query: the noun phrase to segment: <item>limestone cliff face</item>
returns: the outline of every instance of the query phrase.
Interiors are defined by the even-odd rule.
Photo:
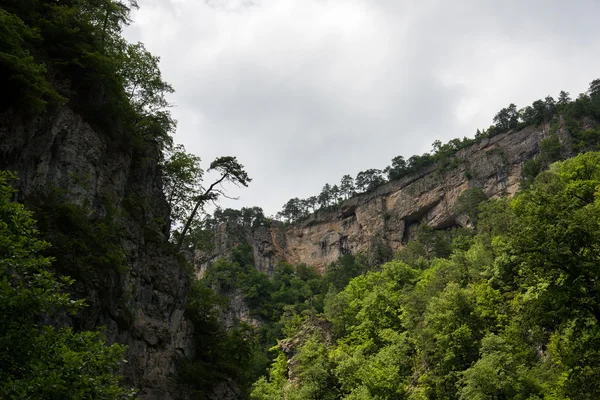
[[[370,193],[361,194],[343,202],[337,211],[318,212],[305,220],[288,226],[275,222],[271,226],[246,231],[246,238],[253,248],[257,268],[268,273],[272,272],[275,265],[281,260],[296,264],[303,263],[313,266],[323,274],[328,264],[344,253],[368,252],[374,245],[383,244],[395,251],[401,248],[411,237],[419,224],[424,223],[438,229],[467,225],[469,221],[465,215],[457,215],[454,210],[454,204],[461,193],[468,188],[480,187],[488,197],[512,195],[517,191],[523,164],[538,154],[541,141],[550,135],[550,125],[543,125],[503,134],[482,141],[457,153],[455,166],[443,168],[435,165],[417,173],[389,183]],[[203,258],[203,262],[227,253],[227,230],[221,227],[216,235],[218,244],[214,254]],[[557,134],[564,148],[569,148],[570,134],[560,125]]]
[[[111,211],[120,224],[119,246],[123,251],[126,266],[120,270],[90,268],[63,271],[77,279],[73,289],[75,297],[86,298],[88,306],[77,318],[67,322],[79,329],[93,329],[100,326],[106,326],[109,341],[129,345],[123,372],[128,383],[141,389],[140,398],[145,399],[167,399],[188,398],[186,390],[175,383],[175,364],[182,356],[192,352],[192,327],[184,318],[185,299],[188,287],[185,271],[174,255],[165,250],[166,235],[168,231],[168,207],[161,190],[161,178],[157,167],[159,154],[155,146],[149,145],[137,152],[123,150],[126,146],[116,144],[118,132],[113,132],[113,139],[95,130],[66,106],[47,119],[27,120],[17,113],[11,111],[0,116],[0,169],[18,170],[18,196],[28,204],[35,198],[43,204],[48,198],[49,192],[59,190],[65,200],[86,210],[92,227]]]

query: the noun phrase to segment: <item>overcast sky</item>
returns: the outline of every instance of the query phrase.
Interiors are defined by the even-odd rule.
[[[409,156],[429,151],[433,141],[473,135],[477,129],[489,126],[496,111],[514,101],[520,108],[550,94],[556,97],[561,89],[575,97],[586,90],[590,81],[600,77],[600,2],[596,0],[412,1],[390,0],[140,0],[140,10],[134,13],[134,23],[124,32],[129,41],[141,41],[160,59],[164,79],[175,87],[173,114],[178,121],[176,140],[201,157],[205,167],[218,155],[236,155],[253,179],[249,188],[229,191],[240,200],[223,202],[224,207],[262,206],[267,214],[275,214],[288,199],[318,194],[325,182],[336,184],[345,173],[354,176],[365,168],[383,168],[397,155]]]

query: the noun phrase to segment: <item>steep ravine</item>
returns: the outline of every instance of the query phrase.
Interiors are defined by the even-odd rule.
[[[314,267],[323,273],[328,265],[344,253],[368,252],[375,244],[387,246],[393,251],[400,249],[412,236],[419,224],[425,223],[437,229],[466,225],[470,222],[465,215],[456,215],[454,205],[460,194],[468,188],[481,187],[487,197],[512,195],[517,191],[524,162],[539,154],[541,141],[551,134],[550,124],[545,124],[487,138],[457,153],[454,166],[442,168],[438,165],[433,165],[419,172],[384,185],[372,192],[359,195],[343,202],[336,211],[318,212],[300,222],[288,225],[274,221],[270,226],[245,230],[245,239],[252,245],[257,268],[270,274],[279,260],[295,264],[304,263]],[[215,233],[215,249],[210,254],[198,252],[196,264],[201,272],[209,262],[228,253],[234,242],[228,236],[228,228],[222,224]],[[570,149],[570,135],[561,122],[556,133],[564,149]]]
[[[82,254],[75,255],[91,262],[69,267],[69,254],[55,264],[60,271],[74,277],[77,281],[73,288],[76,298],[86,298],[88,306],[79,317],[62,321],[79,329],[105,327],[109,341],[128,344],[127,362],[123,371],[127,383],[141,389],[141,399],[179,399],[192,398],[188,389],[177,382],[176,365],[182,358],[193,354],[193,328],[184,316],[188,282],[186,270],[167,244],[169,210],[162,191],[161,175],[158,168],[159,152],[153,143],[128,147],[86,123],[83,118],[65,106],[46,118],[28,120],[18,113],[10,112],[0,115],[0,169],[18,170],[17,197],[35,209],[50,211],[58,205],[66,210],[77,211],[80,224],[85,222],[101,242],[115,240],[122,263],[116,266],[106,265]],[[368,252],[373,245],[381,243],[395,251],[404,245],[419,224],[426,223],[439,229],[469,224],[467,217],[454,213],[454,205],[460,193],[470,187],[481,187],[488,197],[513,194],[517,190],[523,163],[539,153],[540,142],[550,134],[550,125],[501,134],[458,152],[455,166],[443,169],[434,166],[380,187],[373,192],[356,196],[346,201],[335,211],[320,212],[298,223],[289,225],[274,222],[268,227],[243,230],[243,237],[252,245],[256,267],[270,274],[279,261],[308,264],[323,272],[329,263],[346,253]],[[47,221],[43,234],[54,242],[56,250],[67,245],[57,240],[76,241],[81,233],[74,216],[60,214]],[[208,262],[228,253],[238,240],[229,236],[227,226],[220,226],[215,235],[215,250],[209,254],[197,253],[197,266],[202,270]],[[228,326],[242,320],[255,324],[240,296],[234,296],[231,318],[225,320]],[[569,148],[570,134],[559,126],[558,135],[565,148]]]
[[[123,372],[128,384],[141,389],[140,398],[149,400],[190,398],[186,388],[176,383],[176,366],[179,359],[193,352],[191,324],[183,317],[189,282],[183,265],[166,245],[169,222],[169,210],[162,191],[161,177],[158,168],[159,152],[155,145],[149,144],[137,148],[124,146],[115,137],[120,133],[111,131],[111,137],[94,129],[68,107],[64,107],[46,118],[28,119],[19,113],[11,112],[0,115],[0,168],[18,171],[18,198],[32,208],[45,210],[48,215],[64,212],[51,220],[41,233],[52,242],[55,250],[73,245],[75,254],[57,254],[56,267],[77,279],[73,291],[76,297],[86,299],[88,305],[78,317],[61,321],[78,329],[105,327],[109,341],[129,345]],[[114,267],[101,257],[91,238],[117,255],[104,255],[122,261]],[[76,247],[87,233],[90,254]]]

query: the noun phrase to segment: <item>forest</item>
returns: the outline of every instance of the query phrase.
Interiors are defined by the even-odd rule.
[[[600,153],[594,153],[600,138],[598,127],[583,129],[583,119],[599,121],[600,98],[595,80],[587,93],[561,103],[561,110],[546,119],[555,133],[559,118],[570,128],[576,157],[563,161],[565,150],[554,133],[541,142],[539,155],[524,164],[520,190],[514,198],[488,200],[478,186],[461,193],[454,211],[468,216],[473,228],[437,230],[421,224],[414,239],[387,262],[375,262],[366,254],[346,254],[328,267],[324,276],[317,275],[306,265],[279,264],[270,278],[256,270],[250,246],[236,246],[232,258],[218,260],[196,284],[197,293],[214,293],[213,313],[208,312],[209,303],[203,303],[204,311],[192,310],[196,314],[212,315],[214,325],[218,327],[219,309],[227,308],[228,297],[241,293],[253,317],[262,322],[258,328],[244,324],[219,334],[230,339],[245,335],[246,347],[225,346],[238,349],[230,355],[224,347],[221,360],[232,359],[225,373],[247,383],[251,399],[578,399],[597,398],[600,388],[594,383],[598,372],[594,340],[598,340],[597,265],[600,181]],[[260,208],[218,209],[208,221],[206,233],[224,223],[233,241],[246,228],[251,230],[270,223]],[[211,372],[216,365],[197,361],[191,365]],[[526,128],[528,122],[516,120],[505,130]],[[260,375],[269,359],[271,363],[268,375]]]
[[[315,308],[304,310],[294,319],[285,321],[285,339],[279,341],[268,376],[260,378],[253,386],[251,399],[595,399],[600,394],[599,377],[600,311],[598,278],[600,212],[600,153],[591,152],[554,164],[536,177],[532,185],[512,199],[485,200],[476,205],[477,224],[475,230],[454,236],[448,246],[443,234],[420,229],[418,237],[390,261],[354,278],[341,291],[332,286],[326,294],[322,310]]]
[[[600,153],[590,152],[553,164],[514,198],[487,200],[474,189],[464,192],[456,206],[477,221],[473,229],[437,231],[422,225],[415,238],[388,263],[371,265],[362,257],[348,254],[329,266],[325,276],[318,276],[309,267],[280,264],[271,278],[255,270],[249,247],[237,247],[231,260],[220,259],[196,286],[195,315],[211,315],[214,331],[218,331],[218,312],[206,301],[209,291],[215,303],[226,307],[226,295],[240,289],[253,315],[264,323],[257,329],[243,324],[220,335],[231,340],[245,336],[245,347],[225,344],[219,361],[230,359],[229,367],[222,365],[224,373],[238,377],[240,382],[256,381],[249,390],[250,399],[594,399],[600,392],[599,380],[600,308],[597,264],[600,256]],[[196,376],[206,376],[219,362],[195,365]],[[201,342],[207,354],[217,348],[207,335]],[[259,376],[268,359],[273,359],[267,376]]]
[[[204,182],[200,159],[172,141],[177,124],[170,114],[168,96],[174,89],[162,79],[158,58],[147,51],[142,43],[128,43],[121,34],[137,4],[132,0],[7,0],[0,7],[0,112],[6,115],[22,109],[26,119],[36,120],[68,105],[95,129],[105,134],[108,141],[141,162],[154,150],[158,153],[165,200],[170,212],[164,249],[189,270],[184,316],[193,324],[194,356],[184,356],[175,371],[177,382],[193,389],[198,399],[207,399],[218,382],[234,380],[243,399],[596,399],[600,397],[600,155],[600,79],[592,81],[587,92],[573,100],[564,90],[555,101],[550,95],[520,110],[513,103],[498,112],[490,128],[476,133],[475,137],[434,142],[432,152],[407,158],[398,155],[387,168],[362,170],[355,178],[346,174],[337,185],[326,184],[319,196],[288,201],[278,217],[292,224],[319,210],[335,209],[344,199],[430,168],[446,169],[461,162],[457,152],[481,140],[532,125],[549,124],[554,133],[561,122],[572,134],[572,158],[564,159],[564,151],[555,134],[542,143],[539,156],[525,163],[520,192],[513,198],[487,200],[476,188],[464,192],[456,206],[474,222],[472,228],[436,231],[422,224],[414,240],[384,262],[374,262],[363,254],[346,254],[330,265],[322,277],[309,266],[279,263],[271,277],[256,270],[251,247],[240,242],[229,258],[220,258],[197,280],[189,255],[193,250],[210,244],[210,231],[224,222],[252,230],[271,223],[259,207],[218,210],[208,218],[202,208],[227,194],[221,184],[247,186],[252,180],[234,156],[219,157],[206,169],[218,172],[215,182]],[[15,202],[18,172],[0,171],[0,399],[135,399],[136,393],[121,378],[127,346],[108,343],[102,331],[77,330],[56,322],[84,311],[87,303],[68,294],[75,280],[55,270],[81,272],[92,268],[124,274],[127,267],[121,241],[123,230],[113,215],[91,222],[86,208],[68,203],[59,192],[37,204]],[[258,324],[224,325],[223,316],[235,295],[240,295]],[[132,214],[146,206],[140,199],[124,199],[123,209]]]

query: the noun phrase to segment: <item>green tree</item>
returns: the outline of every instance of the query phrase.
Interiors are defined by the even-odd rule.
[[[147,51],[143,43],[139,42],[135,44],[128,44],[125,51],[125,56],[121,72],[125,82],[124,90],[127,94],[128,98],[140,116],[144,116],[155,113],[169,107],[166,95],[174,92],[173,87],[162,80],[159,64],[160,58]]]
[[[374,190],[385,183],[385,179],[383,177],[383,171],[376,169],[367,169],[369,170],[362,171],[358,173],[355,182],[356,189],[360,191],[365,192]]]
[[[266,224],[266,218],[263,209],[259,207],[247,207],[249,208],[244,207],[240,211],[242,215],[242,222],[244,226],[249,227],[255,229]]]
[[[570,103],[572,100],[569,93],[564,91],[561,91],[559,94],[557,105],[557,106],[562,107],[563,107]]]
[[[491,248],[493,239],[503,235],[510,231],[514,222],[514,212],[511,206],[509,199],[503,198],[498,199],[491,199],[479,204],[478,209],[478,220],[477,227],[478,239],[482,241],[487,248]]]
[[[177,243],[177,249],[180,250],[185,238],[185,236],[189,229],[199,209],[208,201],[216,201],[219,197],[223,196],[227,197],[220,185],[226,182],[231,183],[237,186],[242,186],[247,187],[251,179],[248,175],[243,166],[238,162],[236,157],[228,156],[224,156],[216,159],[212,162],[207,172],[214,171],[220,176],[198,195],[194,197],[195,206],[186,221]]]
[[[461,288],[457,282],[451,282],[439,293],[428,302],[423,318],[423,329],[424,339],[420,349],[428,363],[432,367],[432,371],[424,376],[432,391],[442,398],[453,398],[456,391],[456,383],[460,376],[459,372],[469,367],[478,357],[478,346],[483,334],[481,317],[476,309],[476,298],[473,291],[466,288]]]
[[[430,261],[435,258],[442,257],[448,257],[452,251],[452,242],[455,237],[467,232],[468,231],[458,229],[450,230],[437,230],[424,223],[417,227],[414,237],[410,239],[403,249],[399,251],[396,257],[408,263],[416,263],[422,260]]]
[[[287,360],[283,352],[278,352],[278,354],[271,366],[269,370],[269,379],[262,377],[254,383],[252,391],[250,395],[250,399],[255,400],[284,400],[284,393],[286,388],[288,375],[287,374]]]
[[[600,210],[600,153],[586,153],[565,161],[554,164],[550,170],[539,175],[530,189],[517,198],[514,204],[514,208],[517,221],[510,243],[516,264],[528,287],[541,287],[540,297],[551,296],[555,307],[554,311],[564,315],[572,315],[576,313],[590,314],[600,325],[600,274],[595,267],[600,261]]]
[[[390,181],[398,179],[407,174],[407,163],[403,156],[400,155],[393,158],[391,165],[387,167],[384,171],[387,175],[388,180]]]
[[[325,342],[324,337],[316,332],[305,340],[295,357],[298,362],[297,374],[300,382],[300,387],[292,390],[288,390],[286,397],[292,400],[314,399],[333,400],[338,398],[336,391],[336,383],[331,362],[329,356]]]
[[[538,397],[541,393],[540,376],[536,381],[529,369],[527,360],[521,358],[521,353],[503,337],[494,334],[490,334],[482,340],[481,356],[475,364],[463,372],[460,382],[461,388],[459,392],[461,400],[511,399],[518,400],[525,400]]]
[[[600,93],[600,79],[594,79],[589,85],[588,94],[592,97]]]
[[[278,214],[289,222],[293,222],[298,220],[306,215],[305,210],[305,206],[302,200],[298,198],[291,199],[284,205],[282,211]]]
[[[331,196],[334,203],[336,204],[342,201],[343,200],[340,189],[337,185],[333,185],[331,188]]]
[[[316,212],[318,201],[317,196],[309,196],[305,201],[307,210],[309,208],[311,209],[313,213]]]
[[[124,347],[119,345],[106,346],[104,336],[98,332],[74,332],[69,328],[59,328],[43,324],[44,320],[58,317],[63,310],[72,314],[84,308],[84,302],[72,300],[65,290],[74,281],[67,277],[57,277],[50,270],[52,259],[41,255],[49,244],[39,239],[32,213],[28,211],[20,204],[11,201],[13,191],[8,182],[15,176],[6,172],[0,172],[0,349],[0,397],[10,399],[38,398],[51,399],[125,399],[133,397],[133,392],[120,386],[117,372],[123,360]]]
[[[324,279],[325,286],[329,289],[330,285],[336,293],[344,289],[351,279],[362,273],[366,272],[367,268],[361,257],[358,257],[352,254],[343,254],[337,261],[330,264],[327,269]]]
[[[127,26],[131,23],[130,12],[138,7],[137,1],[133,0],[124,1],[112,0],[88,0],[86,1],[78,1],[74,2],[82,11],[81,16],[99,33],[98,37],[100,42],[107,48],[115,45],[115,39],[120,38],[120,34],[123,26]]]
[[[487,197],[481,188],[482,187],[474,187],[466,190],[461,193],[457,199],[454,207],[454,211],[459,214],[464,214],[468,216],[469,222],[476,226],[479,214],[479,206],[483,201],[487,200]]]
[[[201,189],[200,184],[203,175],[203,171],[200,167],[200,158],[186,151],[183,145],[178,145],[166,151],[166,158],[162,165],[163,177],[163,188],[171,210],[170,216],[172,225],[183,224],[187,219],[189,212],[194,205],[194,198],[199,195]]]
[[[65,100],[46,79],[47,69],[44,64],[35,59],[31,53],[33,49],[31,43],[38,43],[42,41],[39,31],[28,26],[17,16],[0,8],[0,42],[2,46],[0,50],[0,82],[4,92],[0,104],[4,108],[16,99],[19,106],[26,107],[31,107],[33,112],[44,112],[48,104],[54,105]]]
[[[331,189],[331,185],[327,183],[323,187],[321,192],[318,197],[318,201],[320,205],[321,208],[325,208],[328,207],[332,199]]]
[[[425,153],[421,155],[414,155],[410,157],[407,161],[407,167],[411,172],[418,171],[432,164],[433,159],[430,153]]]
[[[175,132],[176,122],[167,110],[170,106],[167,100],[167,95],[173,93],[174,89],[162,79],[159,63],[160,59],[147,51],[142,43],[126,44],[121,57],[122,63],[119,70],[124,82],[123,88],[136,116],[134,122],[135,126],[142,137],[156,141],[161,147],[169,149],[172,145],[172,139],[170,135]]]
[[[195,352],[193,357],[186,359],[178,369],[179,379],[196,390],[197,398],[204,399],[212,390],[215,384],[230,379],[235,379],[242,389],[250,385],[249,380],[255,379],[253,367],[253,352],[255,344],[253,328],[242,323],[227,330],[222,320],[223,310],[227,309],[227,299],[213,291],[203,279],[193,282],[187,299],[186,316],[193,323]]]
[[[493,121],[496,127],[501,132],[505,132],[518,126],[518,118],[519,116],[517,110],[516,105],[511,103],[508,107],[501,109],[494,117]]]
[[[344,175],[341,180],[340,186],[340,190],[345,199],[351,198],[355,191],[354,180],[351,175]]]
[[[552,96],[547,96],[544,100],[544,104],[545,108],[543,117],[545,122],[546,121],[550,121],[552,118],[555,112],[557,103],[556,102]]]

